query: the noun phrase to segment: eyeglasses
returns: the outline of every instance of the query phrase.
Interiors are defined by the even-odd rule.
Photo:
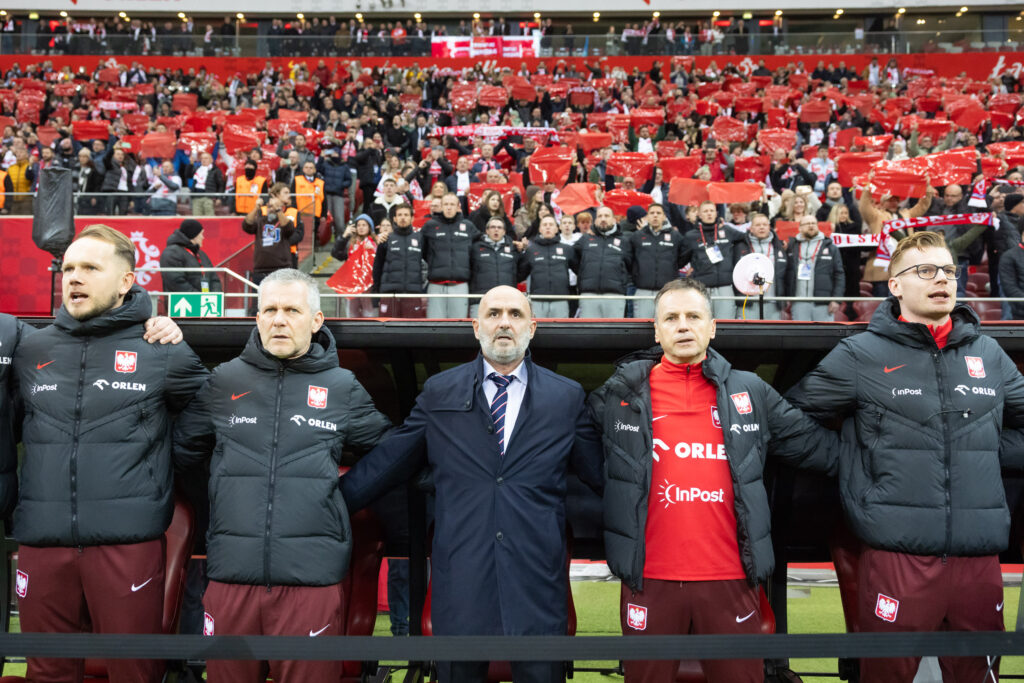
[[[952,280],[957,278],[960,274],[962,270],[960,266],[953,265],[939,266],[932,264],[919,264],[907,268],[894,275],[893,277],[898,277],[914,269],[918,277],[924,280],[933,280],[941,269],[947,279]]]

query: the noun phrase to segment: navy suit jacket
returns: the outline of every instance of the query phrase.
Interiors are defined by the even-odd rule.
[[[586,411],[582,386],[536,365],[526,358],[528,380],[524,399],[506,452],[502,456],[482,387],[483,364],[480,356],[474,361],[443,372],[427,380],[408,419],[341,478],[341,490],[352,511],[413,475],[426,461],[432,467],[436,496],[432,567],[432,622],[437,635],[510,635],[565,634],[567,626],[566,527],[566,477],[569,464],[585,483],[599,491],[603,485],[601,440]]]

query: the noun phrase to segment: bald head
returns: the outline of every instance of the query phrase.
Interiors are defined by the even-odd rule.
[[[499,286],[488,291],[481,299],[477,318],[473,320],[474,333],[480,344],[482,355],[494,368],[503,374],[509,374],[521,363],[536,329],[536,323],[532,318],[532,311],[529,301],[518,289],[508,286]]]

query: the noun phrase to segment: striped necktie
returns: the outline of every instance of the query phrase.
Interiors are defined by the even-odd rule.
[[[505,448],[505,416],[508,399],[507,389],[509,385],[515,378],[514,376],[507,376],[496,373],[492,373],[487,376],[497,387],[497,391],[490,405],[490,409],[496,433],[499,440],[499,448],[502,454],[504,454]]]

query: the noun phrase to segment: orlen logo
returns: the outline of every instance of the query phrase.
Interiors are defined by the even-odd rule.
[[[662,439],[653,439],[653,458],[656,462],[660,462],[660,452],[673,452],[677,458],[686,459],[728,460],[724,444],[680,442],[671,448]]]
[[[244,424],[257,424],[257,417],[240,416],[232,414],[228,420],[229,426]]]
[[[627,424],[617,420],[614,426],[615,433],[623,430],[632,432],[639,433],[639,425],[633,425]]]
[[[137,352],[117,350],[115,353],[115,371],[121,373],[132,373],[136,371],[137,365]]]
[[[923,394],[922,389],[918,388],[892,388],[892,397],[903,396],[922,396]]]
[[[307,402],[308,406],[313,408],[322,409],[326,407],[328,394],[328,390],[327,388],[309,385],[308,390]]]
[[[666,508],[677,503],[702,502],[707,503],[719,503],[724,501],[724,489],[720,488],[712,491],[704,490],[698,487],[691,487],[687,488],[671,483],[666,479],[659,487],[659,500],[664,503]]]
[[[330,431],[337,431],[337,424],[332,422],[313,418],[307,418],[301,415],[297,414],[290,418],[295,424],[300,426],[304,424],[310,427],[318,428]]]
[[[969,393],[977,395],[992,396],[992,397],[996,396],[996,392],[994,389],[987,387],[969,387],[963,384],[958,384],[954,390],[963,395],[967,395]]]

